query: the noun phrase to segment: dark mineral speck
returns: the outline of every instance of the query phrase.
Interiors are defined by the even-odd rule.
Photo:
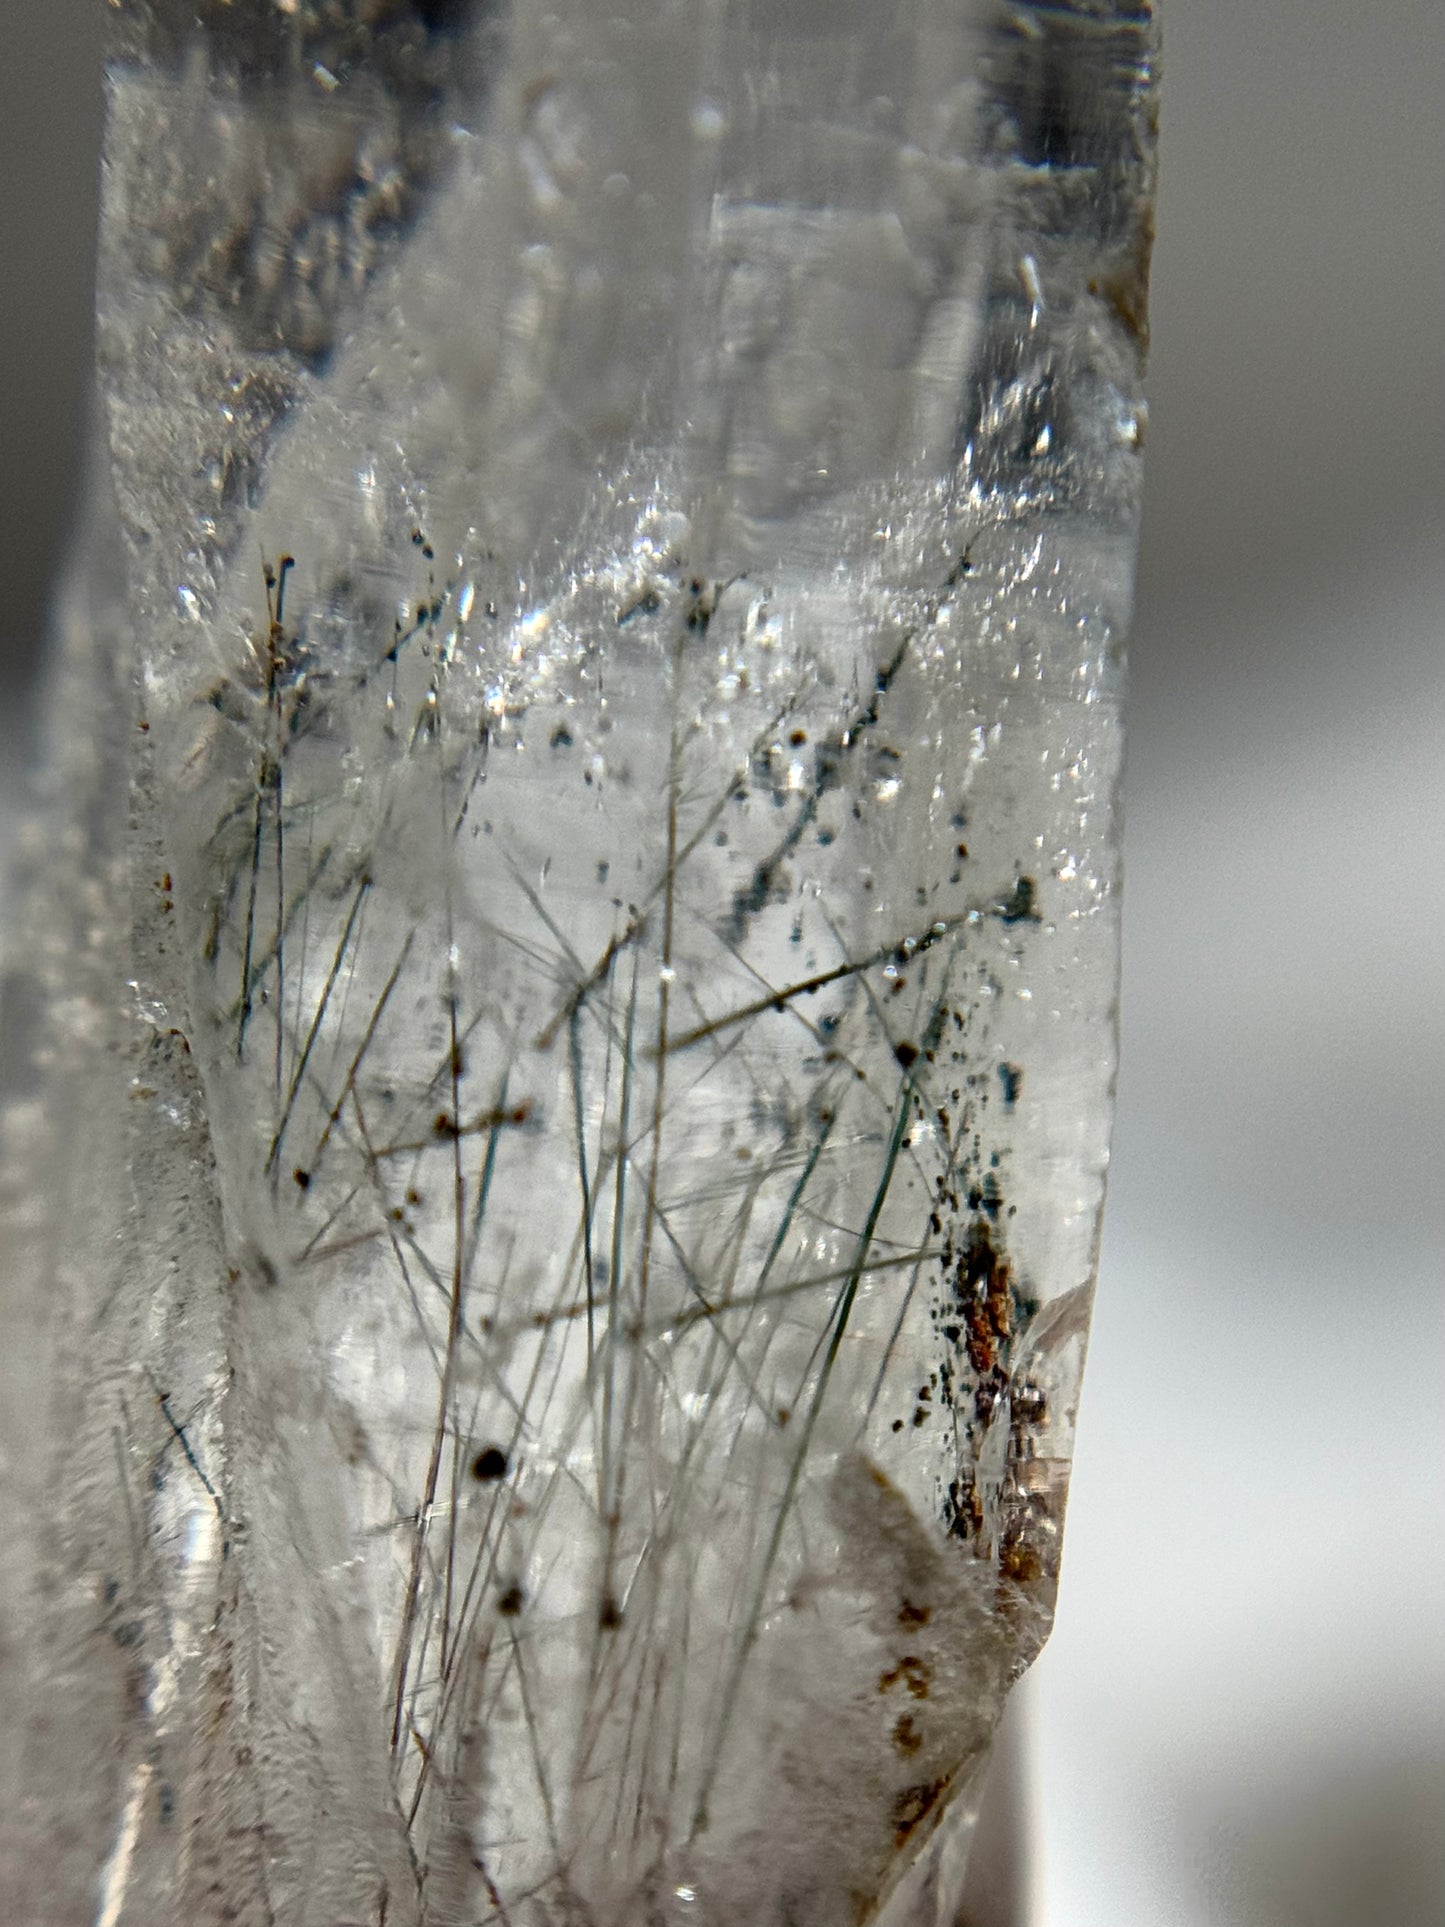
[[[477,1454],[472,1463],[472,1474],[478,1481],[489,1482],[506,1477],[509,1467],[508,1455],[498,1446],[491,1445]]]

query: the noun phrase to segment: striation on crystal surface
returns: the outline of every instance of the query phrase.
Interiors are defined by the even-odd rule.
[[[954,1919],[978,1772],[1008,1686],[1040,1648],[1051,1616],[1107,1152],[1116,967],[1120,662],[1137,525],[1156,58],[1151,5],[846,0],[497,0],[114,0],[99,334],[107,451],[62,617],[47,782],[20,850],[24,911],[9,959],[3,1473],[15,1533],[1,1581],[8,1732],[0,1841],[14,1922],[395,1927],[944,1927]]]

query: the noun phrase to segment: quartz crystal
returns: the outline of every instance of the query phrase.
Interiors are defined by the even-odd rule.
[[[84,552],[63,597],[42,793],[21,836],[7,989],[6,1184],[3,1874],[7,1921],[49,1927],[837,1927],[953,1922],[980,1768],[1006,1692],[1049,1628],[1107,1153],[1116,986],[1120,663],[1138,511],[1155,72],[1153,7],[1110,0],[184,0],[113,0],[99,329],[102,433]]]

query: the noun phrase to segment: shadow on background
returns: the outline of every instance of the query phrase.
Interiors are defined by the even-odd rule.
[[[100,50],[105,8],[100,0],[5,0],[0,75],[0,425],[0,756],[11,762],[23,751],[34,670],[53,580],[62,556],[79,482],[88,414],[102,95]]]
[[[1445,1811],[1445,1750],[1384,1756],[1350,1771],[1347,1762],[1303,1763],[1298,1780],[1282,1785],[1273,1801],[1246,1813],[1221,1812],[1203,1849],[1228,1839],[1234,1848],[1228,1865],[1214,1868],[1210,1881],[1217,1919],[1247,1927],[1283,1927],[1438,1927],[1442,1917],[1441,1816]]]

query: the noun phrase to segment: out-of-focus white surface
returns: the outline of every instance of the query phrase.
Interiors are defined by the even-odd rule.
[[[1042,1927],[1435,1927],[1445,1920],[1445,748],[1445,7],[1440,0],[1165,0],[1166,69],[1148,503],[1130,724],[1123,1066],[1115,1167],[1057,1626],[1033,1683]],[[7,187],[0,228],[0,628],[6,688],[34,637],[34,587],[52,555],[84,394],[98,0],[1,0],[0,134]]]
[[[1141,744],[1131,802],[1126,1047],[1115,1168],[1056,1630],[1036,1683],[1046,1927],[1153,1927],[1163,1922],[1320,1927],[1437,1927],[1445,1917],[1445,1292],[1440,1173],[1445,1052],[1441,999],[1445,556],[1405,551],[1401,579],[1370,579],[1309,611],[1308,636],[1323,659],[1353,651],[1367,625],[1386,631],[1391,673],[1370,653],[1356,675],[1301,679],[1286,730],[1263,704],[1255,716],[1200,702],[1177,727],[1198,743],[1186,769],[1168,769]]]

